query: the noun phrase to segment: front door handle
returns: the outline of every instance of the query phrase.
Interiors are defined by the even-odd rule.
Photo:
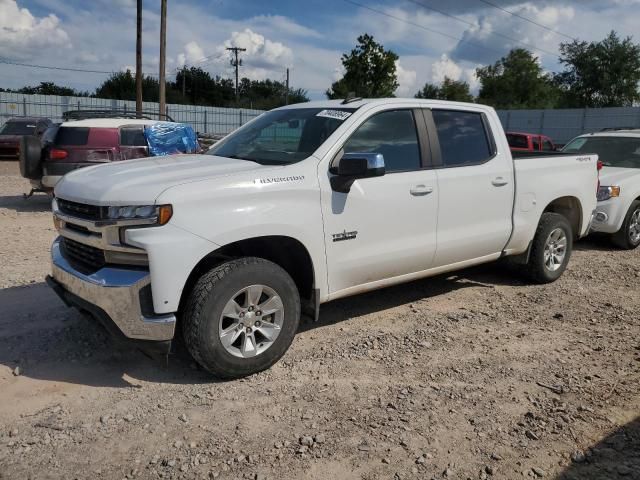
[[[504,186],[508,184],[508,181],[506,180],[502,177],[496,177],[491,183],[495,186],[497,187]]]
[[[411,188],[410,191],[411,195],[416,196],[423,196],[433,192],[433,188],[420,184],[422,185],[417,185]]]

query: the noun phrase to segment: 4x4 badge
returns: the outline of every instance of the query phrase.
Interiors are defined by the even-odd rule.
[[[347,240],[351,240],[356,238],[358,232],[356,231],[351,231],[347,232],[346,230],[344,231],[336,234],[332,234],[333,240],[333,242],[343,241]]]

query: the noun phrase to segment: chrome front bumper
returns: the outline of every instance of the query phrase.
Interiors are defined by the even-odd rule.
[[[173,314],[158,316],[143,312],[141,293],[150,283],[150,273],[146,270],[115,267],[105,267],[92,274],[86,275],[77,270],[63,257],[59,237],[52,245],[52,272],[50,284],[66,303],[87,311],[104,322],[111,321],[126,338],[135,340],[168,341],[174,337],[176,318]],[[150,296],[150,288],[146,291]]]

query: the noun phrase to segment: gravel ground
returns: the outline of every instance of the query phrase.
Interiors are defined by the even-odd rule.
[[[112,344],[108,336],[79,314],[64,307],[42,282],[48,270],[48,247],[54,236],[47,197],[40,195],[25,202],[20,195],[29,189],[13,162],[0,162],[0,478],[159,479],[490,479],[544,478],[571,479],[640,479],[640,252],[615,251],[603,238],[579,242],[567,272],[555,285],[531,286],[496,264],[348,298],[323,306],[319,323],[305,323],[285,358],[268,371],[240,381],[214,382],[182,351],[162,362]]]

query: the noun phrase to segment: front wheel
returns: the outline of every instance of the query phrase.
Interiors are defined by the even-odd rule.
[[[624,219],[621,229],[612,236],[613,243],[620,248],[630,250],[637,248],[640,244],[640,201],[635,200],[631,205]]]
[[[286,271],[272,262],[258,258],[249,257],[229,261],[213,269],[199,279],[188,298],[183,319],[183,330],[185,343],[190,353],[199,364],[217,377],[230,379],[250,375],[269,368],[282,357],[292,342],[297,331],[300,319],[300,299],[296,285]]]
[[[570,224],[564,216],[554,213],[543,213],[534,237],[527,266],[527,274],[535,283],[552,283],[562,275],[566,268],[572,252],[573,233]]]

